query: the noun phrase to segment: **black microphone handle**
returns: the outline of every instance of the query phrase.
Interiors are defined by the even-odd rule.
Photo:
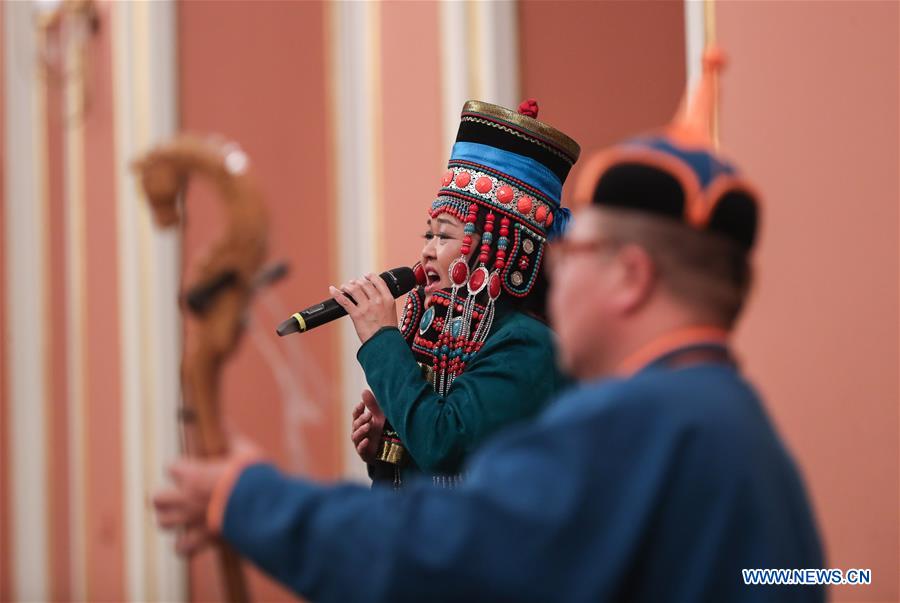
[[[279,325],[276,331],[279,336],[283,336],[298,332],[305,332],[311,329],[339,318],[347,315],[347,311],[342,307],[333,299],[329,299],[293,315]],[[354,304],[355,302],[350,295],[345,294]]]
[[[329,299],[296,313],[279,325],[276,330],[279,337],[298,332],[304,332],[332,321],[346,315],[346,310],[333,299]],[[387,284],[389,289],[395,298],[409,292],[416,284],[415,276],[411,268],[403,267],[384,272],[380,276]],[[351,296],[345,293],[352,303],[356,303]]]

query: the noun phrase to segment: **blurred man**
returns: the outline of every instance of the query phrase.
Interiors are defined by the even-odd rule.
[[[189,553],[217,532],[246,557],[302,595],[318,601],[822,601],[822,586],[745,586],[741,569],[819,568],[824,564],[814,521],[799,475],[767,418],[757,394],[742,377],[728,348],[728,334],[742,307],[750,285],[749,255],[756,233],[757,199],[734,170],[705,146],[705,138],[686,115],[663,134],[630,141],[599,156],[583,174],[578,192],[593,203],[576,216],[573,229],[551,252],[551,317],[558,330],[563,363],[582,384],[555,402],[535,423],[507,430],[482,449],[467,466],[467,481],[454,491],[440,491],[425,484],[412,485],[404,492],[372,491],[356,486],[324,486],[288,477],[241,451],[220,462],[179,461],[173,468],[177,488],[156,496],[158,519],[162,526],[187,528],[180,547]]]

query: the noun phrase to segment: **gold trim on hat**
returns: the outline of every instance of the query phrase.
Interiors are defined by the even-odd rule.
[[[498,105],[475,100],[469,100],[464,105],[462,113],[474,112],[497,118],[516,125],[527,131],[555,144],[568,155],[573,164],[580,155],[580,145],[571,138],[555,128],[539,120]]]

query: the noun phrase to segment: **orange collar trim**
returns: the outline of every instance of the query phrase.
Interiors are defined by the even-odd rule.
[[[620,376],[630,376],[644,368],[658,358],[677,349],[695,344],[708,343],[726,343],[728,338],[728,331],[719,327],[711,326],[694,326],[678,329],[670,332],[653,340],[626,357],[617,367],[616,374]]]

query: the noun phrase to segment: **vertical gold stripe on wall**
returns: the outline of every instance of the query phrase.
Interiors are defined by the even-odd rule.
[[[334,248],[331,281],[337,286],[343,277],[348,252],[344,245],[346,234],[343,222],[345,213],[344,204],[342,157],[345,144],[342,123],[345,118],[343,111],[343,75],[341,67],[345,61],[341,29],[341,2],[326,2],[323,9],[325,57],[324,71],[327,81],[328,134],[331,143],[330,150],[331,219],[333,224]],[[340,417],[347,404],[346,396],[349,390],[344,384],[348,382],[350,373],[346,357],[344,331],[337,329],[334,355],[337,381],[335,400],[341,410],[338,421],[333,425],[333,437],[339,442],[343,442],[345,430]],[[346,477],[351,477],[352,455],[343,444],[338,451],[342,473]]]
[[[13,588],[11,583],[12,567],[11,559],[12,549],[11,526],[10,459],[10,435],[8,423],[10,392],[7,366],[11,357],[6,345],[8,329],[7,317],[9,313],[7,271],[4,260],[8,254],[6,247],[8,239],[6,230],[9,199],[4,185],[0,184],[0,226],[3,230],[0,235],[0,280],[0,343],[0,450],[0,461],[3,465],[0,469],[0,552],[0,599],[12,598]],[[7,172],[6,143],[6,85],[6,50],[4,41],[0,38],[0,135],[0,144],[4,150],[0,155],[0,183],[5,182]],[[5,24],[4,8],[0,5],[0,32],[4,32]]]
[[[715,0],[704,0],[704,30],[705,46],[708,47],[716,43]],[[714,146],[719,148],[719,87],[718,76],[716,76],[713,87],[712,116],[711,132]]]
[[[48,137],[49,133],[46,73],[39,71],[36,80],[35,96],[37,113],[40,118],[37,122],[37,168],[39,196],[36,207],[38,230],[36,243],[41,249],[40,260],[41,296],[37,302],[44,327],[40,335],[40,353],[41,371],[45,385],[43,391],[43,400],[35,400],[44,406],[43,440],[45,464],[45,490],[47,497],[44,520],[48,528],[45,545],[48,552],[54,550],[52,506],[48,503],[57,492],[53,484],[65,478],[62,468],[55,468],[53,451],[54,443],[49,435],[53,433],[55,406],[50,398],[51,358],[49,351],[52,344],[50,302],[47,292],[51,291],[50,256],[50,242],[47,234],[50,229],[48,218],[50,169]],[[41,48],[45,48],[49,32],[43,26],[35,25],[37,41]],[[48,594],[53,592],[50,582],[52,578],[52,563],[49,554],[46,560],[46,569]]]
[[[383,115],[382,78],[382,37],[381,20],[382,2],[368,2],[363,5],[365,10],[366,46],[364,70],[369,113],[366,120],[370,133],[370,142],[367,161],[372,178],[371,196],[369,202],[371,206],[371,222],[369,226],[372,232],[368,270],[378,273],[384,270],[385,244],[384,239],[385,233],[384,188],[383,133],[384,122]],[[336,422],[340,430],[340,437],[347,441],[346,431],[347,418],[351,416],[349,407],[343,416]],[[356,460],[351,453],[345,460],[352,463]],[[354,403],[359,399],[350,397],[349,402]]]
[[[344,230],[341,226],[341,189],[339,181],[342,175],[340,164],[341,137],[339,124],[341,119],[341,113],[338,103],[340,88],[338,69],[342,61],[342,56],[338,47],[340,37],[340,17],[336,2],[326,2],[323,6],[323,40],[324,71],[326,82],[326,101],[329,141],[329,198],[328,209],[330,214],[332,250],[330,279],[333,284],[341,283],[344,250],[343,243]],[[339,332],[333,355],[337,385],[334,401],[344,408],[346,391],[343,385],[347,376],[343,343]],[[348,468],[352,466],[352,458],[342,447],[338,450],[343,474],[348,476]],[[333,437],[339,442],[345,437],[346,431],[343,422],[338,419],[333,426]]]
[[[343,231],[340,225],[340,196],[338,182],[341,173],[339,167],[339,144],[338,121],[340,117],[337,101],[339,93],[336,69],[341,61],[334,42],[339,38],[337,16],[333,1],[323,4],[322,17],[323,43],[323,69],[326,90],[325,105],[327,124],[327,151],[328,201],[326,210],[329,214],[330,268],[329,280],[336,284],[340,282],[342,261]],[[345,377],[344,356],[339,338],[333,348],[332,357],[337,384],[343,384]],[[338,450],[341,473],[346,476],[353,460],[341,446]],[[339,443],[346,436],[345,424],[340,420],[334,421],[333,435]],[[336,390],[333,401],[343,410],[345,402],[343,402],[344,390],[340,385]]]
[[[371,101],[369,120],[371,131],[370,161],[374,182],[372,199],[373,255],[371,265],[376,268],[371,269],[377,273],[387,268],[382,266],[385,255],[384,193],[383,130],[382,72],[381,67],[382,60],[381,29],[381,2],[368,2],[366,6],[366,25],[369,32],[368,39],[367,65],[368,87]]]
[[[145,2],[134,3],[132,47],[134,51],[132,69],[135,79],[134,113],[135,141],[138,149],[150,147],[149,101],[153,96],[149,82],[150,60],[148,54],[150,41],[148,16],[149,4]],[[141,422],[146,428],[141,437],[141,472],[144,489],[151,489],[153,485],[153,467],[156,456],[155,439],[155,425],[152,404],[157,398],[155,387],[155,376],[158,372],[152,329],[156,326],[149,320],[141,320],[140,344],[141,390]],[[147,204],[141,203],[137,211],[139,232],[140,284],[140,295],[139,306],[141,317],[153,317],[152,298],[152,274],[155,269],[152,241],[152,226]],[[143,558],[143,583],[145,596],[149,600],[157,600],[156,534],[151,514],[145,511],[142,524]]]
[[[704,4],[704,33],[706,45],[710,45],[716,42],[715,4],[715,0],[703,0]]]

